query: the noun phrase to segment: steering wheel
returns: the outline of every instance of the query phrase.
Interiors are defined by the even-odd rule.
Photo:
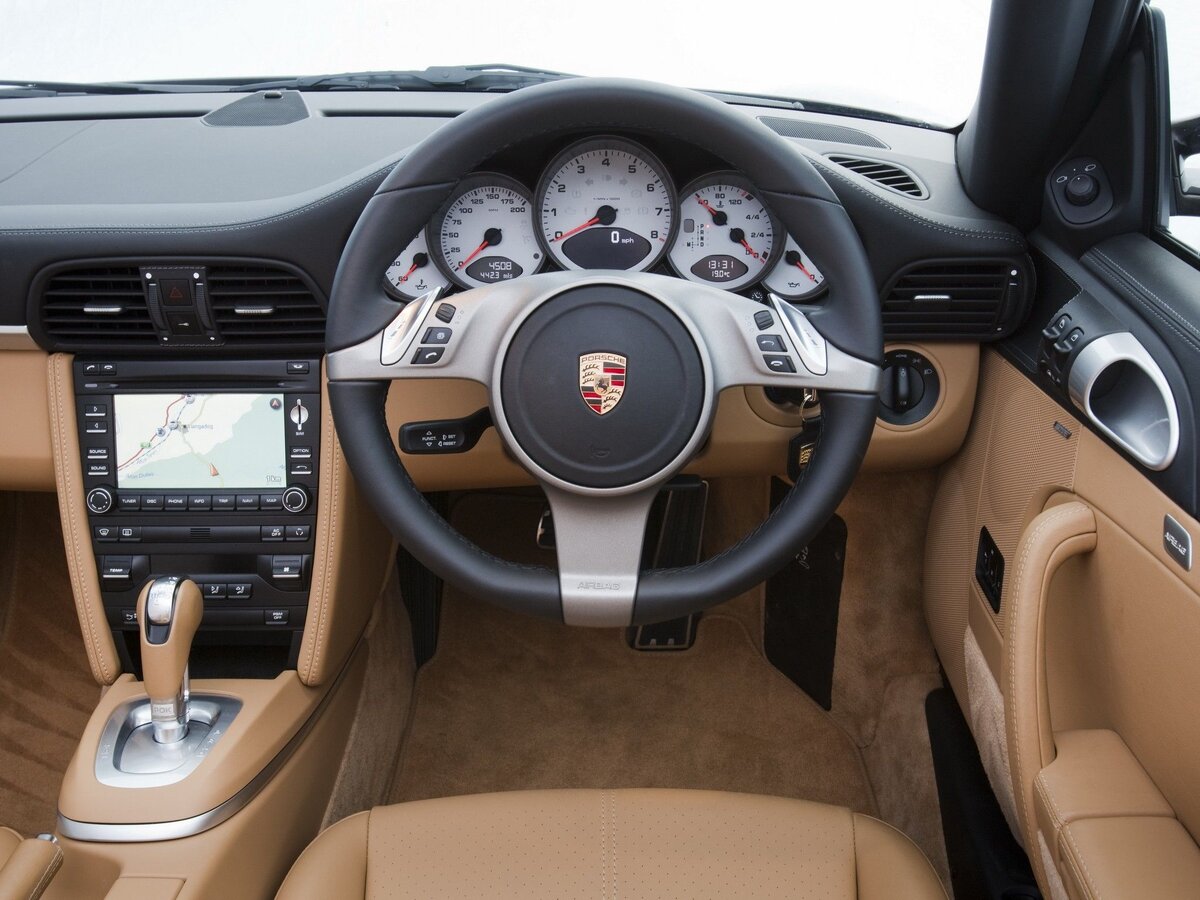
[[[784,566],[832,515],[859,468],[874,426],[882,347],[881,316],[876,289],[859,236],[833,192],[799,151],[755,119],[700,93],[624,79],[573,79],[522,89],[476,107],[449,122],[403,157],[369,201],[348,240],[335,277],[327,317],[327,368],[332,414],[349,466],[386,525],[415,558],[448,582],[483,600],[576,625],[617,626],[654,622],[694,612],[742,593]],[[524,140],[599,129],[669,136],[705,149],[744,173],[758,187],[760,197],[827,275],[829,291],[821,305],[799,308],[773,297],[768,305],[712,287],[659,275],[618,271],[553,272],[480,287],[444,299],[429,294],[400,308],[385,292],[380,274],[450,195],[457,182],[486,159]],[[655,495],[706,443],[720,391],[746,385],[817,389],[824,417],[820,444],[802,478],[762,525],[733,548],[694,566],[639,572],[648,515]],[[400,461],[383,413],[388,387],[395,379],[464,378],[487,386],[493,421],[509,451],[540,484],[552,509],[558,570],[510,563],[487,553],[455,531],[424,499]],[[433,364],[414,352],[427,328],[447,324],[453,335]],[[758,336],[782,336],[788,363],[767,364]]]

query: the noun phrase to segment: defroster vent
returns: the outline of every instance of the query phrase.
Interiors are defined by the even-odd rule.
[[[1032,295],[1032,269],[1028,259],[1023,257],[967,260],[928,260],[907,266],[895,275],[884,292],[882,309],[885,335],[889,338],[994,339],[1007,335],[1022,321]]]

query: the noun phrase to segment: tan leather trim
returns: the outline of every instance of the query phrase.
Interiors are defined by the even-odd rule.
[[[984,597],[977,583],[972,579],[970,586],[970,599],[968,603],[968,629],[973,633],[992,676],[999,682],[1004,649],[1003,637],[998,628],[989,603]]]
[[[333,896],[383,898],[459,896],[499,898],[681,898],[702,895],[728,897],[859,897],[868,900],[945,898],[945,894],[931,866],[908,839],[885,824],[838,807],[781,798],[703,791],[665,790],[562,790],[509,792],[411,802],[376,809],[331,827],[304,853],[278,895],[279,900],[305,900]]]
[[[173,878],[141,877],[120,877],[104,897],[104,900],[175,900],[183,888],[185,883],[182,879]]]
[[[63,851],[57,843],[32,838],[21,841],[0,869],[0,900],[39,900],[63,864]]]
[[[391,569],[394,545],[392,537],[363,497],[346,464],[329,409],[327,384],[323,379],[322,402],[325,411],[321,439],[320,483],[315,534],[315,555],[307,615],[297,666],[300,680],[311,687],[327,682],[341,669],[365,629]]]
[[[343,819],[321,833],[316,841],[309,845],[292,867],[277,896],[283,899],[290,896],[307,897],[336,897],[352,900],[365,898],[368,860],[370,811],[364,811]]]
[[[90,666],[98,685],[112,684],[121,671],[115,645],[105,617],[87,515],[77,429],[72,367],[73,357],[69,354],[54,354],[48,357],[49,413],[54,453],[55,476],[68,570]]]
[[[50,409],[47,373],[47,354],[41,351],[9,351],[0,351],[0,384],[4,385],[6,425],[0,429],[0,489],[49,491],[55,488],[55,475],[51,442]]]
[[[144,685],[127,675],[114,684],[100,701],[87,726],[64,777],[59,803],[60,813],[71,820],[94,823],[142,823],[181,820],[205,813],[228,800],[249,783],[288,742],[314,711],[329,687],[311,688],[301,682],[294,671],[288,671],[271,680],[192,680],[192,694],[212,693],[235,697],[244,702],[240,713],[195,772],[186,780],[170,786],[131,790],[107,786],[95,781],[94,766],[100,735],[112,711],[125,700],[145,697]]]
[[[65,855],[65,865],[46,895],[48,900],[100,900],[119,878],[184,881],[179,900],[262,900],[273,895],[293,862],[319,830],[363,684],[366,653],[357,652],[311,731],[276,775],[239,814],[215,828],[189,838],[152,843],[126,844],[86,843],[60,837]],[[225,684],[239,693],[238,686],[257,683],[232,681]],[[153,810],[158,802],[148,796],[143,802]],[[301,687],[293,673],[290,685]],[[127,799],[126,808],[136,805],[137,800]],[[121,690],[123,682],[112,688],[109,693]],[[194,777],[208,778],[201,769]],[[224,777],[217,766],[216,780]]]
[[[1072,897],[1094,900],[1105,898],[1153,898],[1157,900],[1193,900],[1200,895],[1200,850],[1176,819],[1164,817],[1145,818],[1132,816],[1083,819],[1065,826],[1060,837],[1060,856],[1066,864],[1062,873]]]
[[[1006,651],[1001,683],[1005,696],[1006,728],[1018,816],[1026,848],[1035,846],[1037,825],[1034,809],[1033,786],[1037,774],[1055,757],[1046,682],[1045,614],[1048,591],[1053,575],[1066,559],[1096,548],[1096,521],[1088,505],[1077,502],[1054,507],[1034,517],[1021,538],[1008,592]],[[1035,853],[1029,857],[1041,884],[1045,884],[1041,861]]]
[[[144,690],[152,697],[161,699],[175,697],[186,671],[194,637],[203,615],[203,600],[198,585],[189,579],[183,579],[177,590],[174,618],[166,642],[156,647],[143,647]],[[146,632],[145,606],[153,582],[147,582],[140,592],[136,604],[136,618],[139,625],[139,635]],[[146,656],[152,653],[155,658],[153,664],[147,661]]]

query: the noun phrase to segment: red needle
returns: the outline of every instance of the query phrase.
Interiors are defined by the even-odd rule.
[[[403,276],[400,277],[399,282],[404,283],[419,266],[414,262]]]
[[[461,269],[469,263],[480,253],[490,245],[490,242],[486,238],[472,253],[458,264],[457,269]]]
[[[798,267],[811,281],[816,282],[815,276],[804,266],[801,254],[796,251],[788,251],[785,257],[785,261]]]
[[[743,247],[751,254],[754,259],[758,260],[760,256],[758,252],[754,251],[747,241],[743,238],[740,242]]]
[[[560,241],[564,240],[585,229],[600,222],[600,216],[595,216],[586,222],[555,238],[554,242]]]
[[[715,209],[711,206],[709,202],[698,195],[697,196],[697,200],[701,206],[707,210],[715,217],[717,213]]]

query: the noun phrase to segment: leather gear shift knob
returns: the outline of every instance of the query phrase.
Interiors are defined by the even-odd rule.
[[[203,599],[199,588],[192,580],[179,576],[163,576],[145,585],[138,599],[137,610],[144,684],[151,703],[151,713],[155,739],[161,743],[172,743],[181,739],[187,734],[187,666],[193,639],[203,615]]]

